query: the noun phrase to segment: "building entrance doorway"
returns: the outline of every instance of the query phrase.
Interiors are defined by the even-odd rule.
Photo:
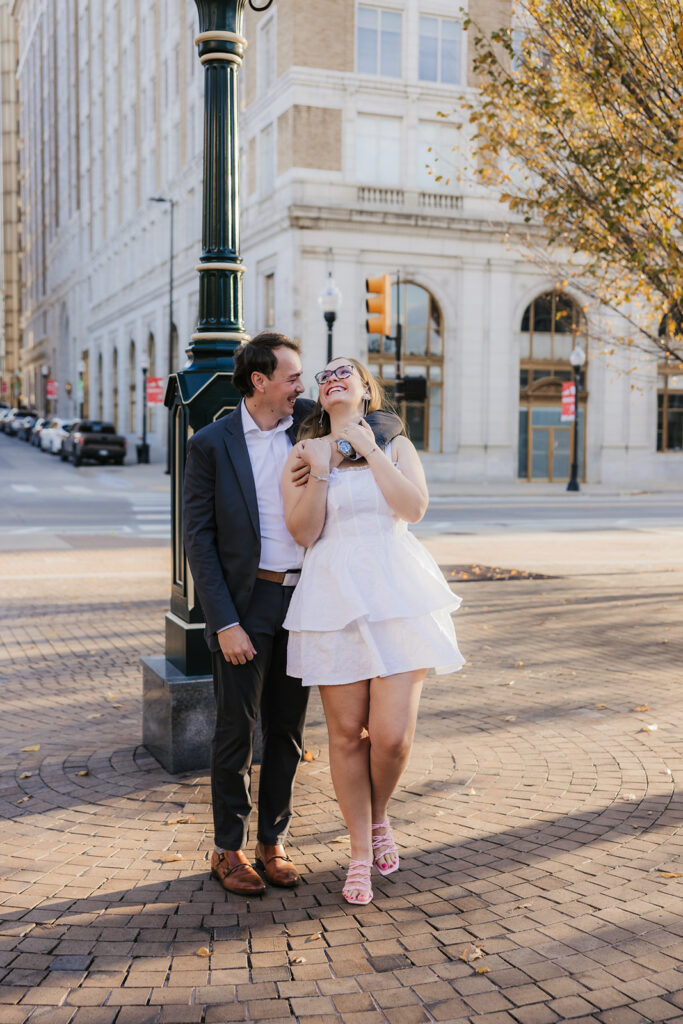
[[[544,480],[555,482],[569,479],[574,446],[574,434],[573,423],[562,423],[560,417],[561,411],[559,405],[549,406],[533,406],[520,409],[519,453],[519,476],[531,480]],[[578,468],[579,478],[583,480],[583,431],[584,409],[579,408],[579,435]]]

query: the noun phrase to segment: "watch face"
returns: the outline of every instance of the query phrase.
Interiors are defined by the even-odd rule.
[[[337,450],[346,458],[350,458],[354,453],[353,447],[349,441],[344,439],[341,439],[336,441]]]

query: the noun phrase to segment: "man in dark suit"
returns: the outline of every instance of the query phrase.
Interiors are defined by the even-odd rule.
[[[303,562],[304,549],[295,543],[285,528],[280,479],[299,425],[315,404],[299,397],[303,391],[299,344],[276,332],[263,332],[236,352],[233,382],[244,398],[233,412],[197,432],[188,443],[184,488],[184,540],[189,563],[206,621],[206,639],[211,651],[217,713],[211,767],[215,844],[210,871],[228,891],[249,895],[261,893],[266,886],[244,853],[251,807],[250,777],[255,726],[260,709],[264,744],[260,778],[256,856],[271,884],[287,887],[297,885],[300,876],[282,846],[291,819],[293,782],[301,756],[308,691],[286,672],[287,632],[281,627]],[[383,445],[403,429],[400,420],[389,413],[372,413],[367,419]]]

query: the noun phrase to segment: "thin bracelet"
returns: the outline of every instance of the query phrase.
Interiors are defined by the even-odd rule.
[[[325,477],[317,476],[319,475],[313,474],[312,471],[309,475],[315,479],[322,482],[328,482],[329,480],[329,476]]]

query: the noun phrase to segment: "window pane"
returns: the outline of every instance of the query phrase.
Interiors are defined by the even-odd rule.
[[[441,398],[442,390],[441,386],[430,386],[429,391],[429,433],[428,446],[430,451],[440,452],[441,448]]]
[[[552,329],[552,294],[548,293],[539,297],[533,302],[534,312],[534,324],[533,328],[534,332],[545,333],[550,333]]]
[[[572,350],[574,342],[573,335],[561,333],[554,336],[554,353],[553,358],[557,360],[564,360],[569,361],[569,356]],[[536,344],[536,336],[533,343]]]
[[[528,438],[528,410],[524,408],[520,408],[519,413],[519,431],[518,454],[518,476],[521,478],[527,478],[527,460]]]
[[[406,355],[425,355],[427,351],[427,333],[425,328],[412,328],[408,327],[404,332],[404,350]],[[411,373],[413,369],[411,366]]]
[[[404,296],[405,306],[404,317],[407,327],[420,327],[425,328],[428,320],[428,307],[429,293],[424,289],[418,286],[409,284],[404,287]]]
[[[374,9],[363,7],[358,7],[357,18],[357,69],[359,73],[377,74],[378,28],[377,30],[378,12]]]
[[[358,115],[356,122],[356,178],[360,183],[391,186],[400,184],[401,162],[401,121],[397,118],[367,115]]]
[[[551,335],[548,333],[538,333],[534,332],[533,339],[533,359],[548,359],[552,358],[551,351]]]
[[[571,333],[577,318],[573,301],[566,296],[558,295],[556,301],[555,332]]]
[[[400,77],[401,73],[401,15],[398,13],[383,11],[381,17],[380,64],[380,74],[389,77]]]
[[[425,407],[423,403],[406,403],[405,413],[406,417],[406,427],[409,438],[417,450],[424,450],[425,446]]]
[[[658,396],[658,406],[657,429],[657,451],[664,451],[663,430],[663,421],[664,399],[664,395],[660,393]]]
[[[669,395],[668,402],[667,433],[667,451],[679,451],[683,450],[683,395],[677,394]]]
[[[441,24],[442,28],[441,53],[441,79],[442,83],[456,84],[460,83],[460,54],[461,50],[460,37],[460,24],[454,21],[443,20]]]
[[[426,81],[437,81],[438,77],[438,19],[420,16],[419,55],[419,79]]]
[[[519,335],[519,347],[520,359],[530,359],[530,337],[528,333],[524,332]]]

